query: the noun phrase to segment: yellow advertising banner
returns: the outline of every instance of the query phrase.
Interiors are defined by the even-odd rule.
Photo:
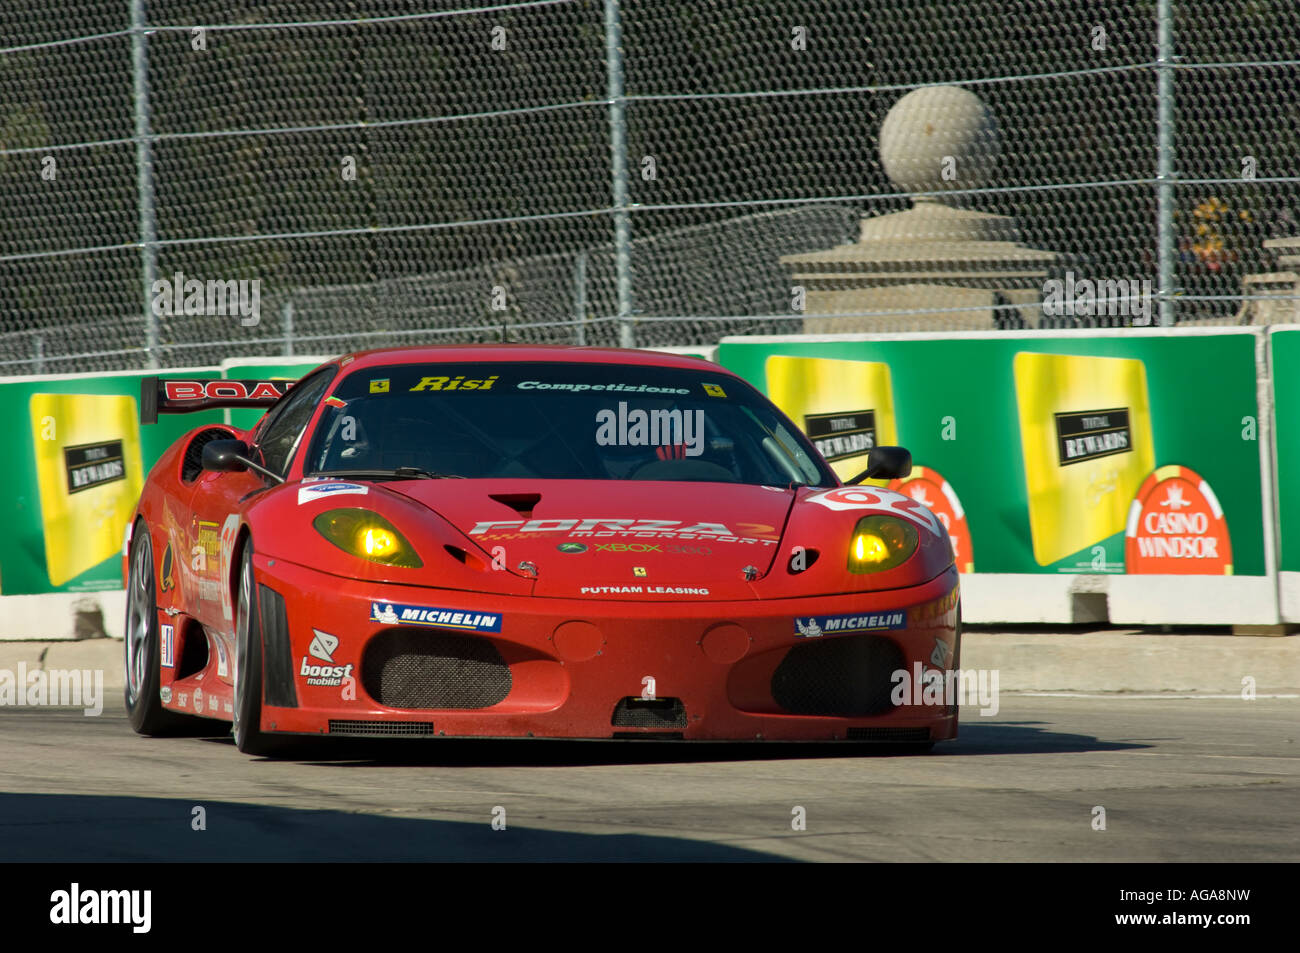
[[[49,584],[57,587],[120,552],[127,523],[143,486],[143,469],[136,399],[123,395],[34,393],[29,404]]]

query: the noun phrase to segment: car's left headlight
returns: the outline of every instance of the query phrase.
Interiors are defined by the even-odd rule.
[[[916,529],[904,520],[885,515],[870,515],[859,520],[850,539],[848,558],[848,570],[854,573],[873,573],[896,568],[904,562],[916,551],[919,541]]]
[[[325,511],[313,519],[313,526],[319,533],[336,546],[353,555],[380,564],[419,569],[423,564],[411,545],[391,523],[378,513],[360,508],[344,508]]]

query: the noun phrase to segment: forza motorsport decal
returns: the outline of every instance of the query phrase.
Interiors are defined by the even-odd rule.
[[[174,626],[170,624],[163,624],[161,627],[161,659],[160,663],[162,667],[169,668],[174,668]]]
[[[193,693],[193,702],[195,711],[202,712],[202,700],[203,694],[201,688],[196,688]]]
[[[172,690],[170,686],[162,686],[160,689],[160,699],[165,704],[170,704],[172,700]]]
[[[841,615],[822,617],[809,617],[806,623],[797,617],[794,621],[794,635],[799,638],[817,638],[826,635],[836,635],[886,631],[905,629],[907,624],[905,611],[887,611],[878,613],[859,615]]]
[[[836,511],[863,509],[875,509],[891,511],[889,515],[896,515],[912,522],[938,536],[946,535],[941,523],[933,513],[908,496],[887,489],[846,486],[814,493],[805,498],[805,502],[814,503]]]
[[[498,614],[483,614],[463,610],[434,607],[371,602],[370,621],[393,625],[400,624],[422,625],[432,627],[474,632],[501,632],[502,617]]]
[[[297,501],[299,505],[330,496],[347,495],[364,495],[368,494],[369,487],[360,484],[343,482],[324,482],[299,487]]]
[[[705,522],[687,524],[679,520],[620,518],[575,518],[551,519],[478,521],[469,531],[469,535],[491,540],[530,538],[524,534],[543,533],[564,533],[570,537],[597,538],[627,537],[676,539],[749,544],[776,545],[778,540],[776,528],[766,524],[744,523],[733,525],[738,532],[721,523]]]

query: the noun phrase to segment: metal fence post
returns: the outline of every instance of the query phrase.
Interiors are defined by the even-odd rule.
[[[288,299],[285,303],[282,309],[282,326],[285,339],[285,345],[284,352],[286,356],[294,357],[294,346],[293,342],[294,326],[294,311],[292,299]]]
[[[586,251],[578,252],[574,265],[574,276],[573,303],[575,322],[575,343],[580,346],[586,346],[586,330],[585,326],[587,311],[587,269],[588,257]]]
[[[44,349],[44,337],[41,333],[34,336],[34,369],[33,373],[38,375],[45,373]]]
[[[131,27],[137,180],[139,215],[139,239],[141,250],[145,332],[145,348],[149,368],[160,367],[158,350],[159,342],[158,319],[152,308],[154,282],[156,274],[156,228],[153,177],[152,142],[150,114],[145,0],[131,0]]]
[[[1157,103],[1158,164],[1157,175],[1158,234],[1157,238],[1159,321],[1160,326],[1173,326],[1175,319],[1172,297],[1174,290],[1174,168],[1173,163],[1174,141],[1174,99],[1173,42],[1171,0],[1158,0]]]
[[[619,344],[623,347],[635,347],[635,341],[632,323],[632,285],[630,271],[630,220],[628,210],[627,156],[622,38],[619,0],[605,0],[605,30],[611,152],[611,171],[615,234],[615,260],[617,315],[619,324]]]

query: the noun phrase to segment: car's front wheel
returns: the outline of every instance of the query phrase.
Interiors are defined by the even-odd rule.
[[[280,749],[279,741],[261,729],[264,663],[259,604],[253,570],[253,546],[250,538],[244,545],[241,559],[237,608],[234,683],[234,737],[238,749],[245,754],[267,756]]]
[[[161,652],[160,629],[156,599],[156,577],[151,537],[147,524],[141,519],[133,528],[128,567],[125,637],[125,702],[130,724],[137,733],[148,735],[162,735],[180,731],[192,725],[195,720],[169,711],[163,707],[160,696],[160,672]]]

